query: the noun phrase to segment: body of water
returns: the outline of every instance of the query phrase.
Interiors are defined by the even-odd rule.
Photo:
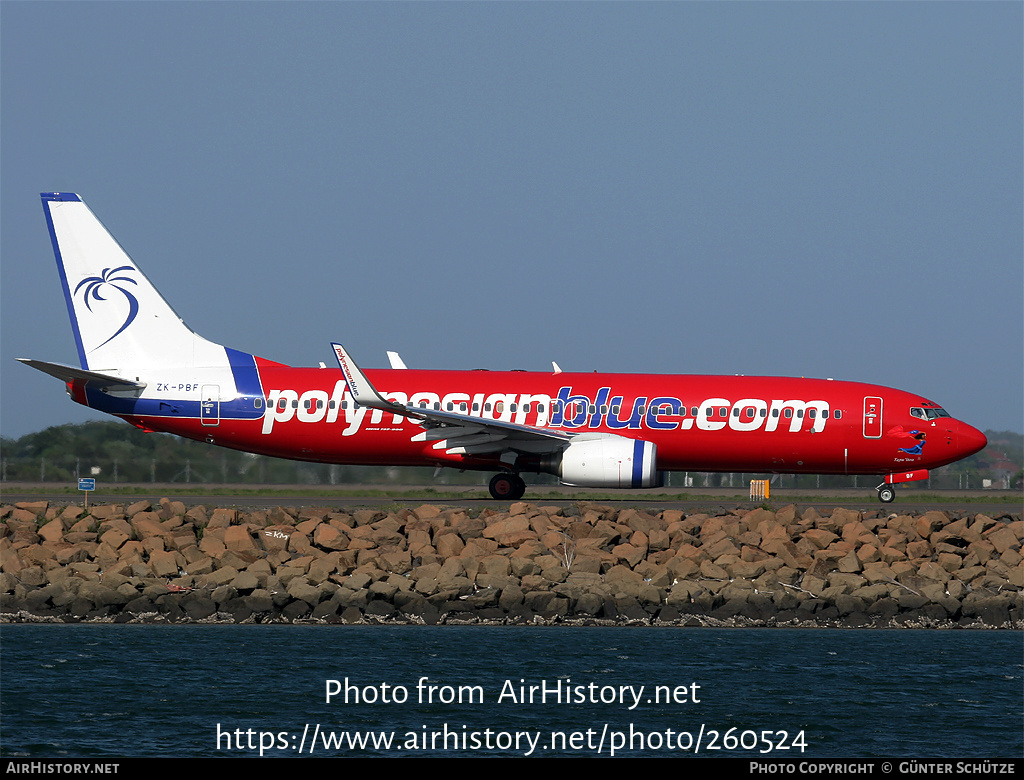
[[[1024,635],[1014,631],[697,629],[538,627],[391,627],[84,625],[4,625],[0,631],[0,754],[7,757],[440,755],[721,756],[794,760],[817,757],[1022,757],[1024,749]]]

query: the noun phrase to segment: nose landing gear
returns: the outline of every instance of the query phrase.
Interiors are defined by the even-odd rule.
[[[884,483],[876,488],[879,500],[884,503],[891,503],[895,497],[895,488],[893,485]]]
[[[891,503],[895,497],[895,483],[901,483],[915,481],[925,480],[929,478],[929,470],[925,469],[914,470],[889,474],[884,477],[884,482],[876,488],[880,502]]]
[[[502,472],[491,478],[489,485],[489,491],[493,499],[502,500],[517,500],[523,496],[526,489],[526,485],[523,479],[517,474],[510,472]]]

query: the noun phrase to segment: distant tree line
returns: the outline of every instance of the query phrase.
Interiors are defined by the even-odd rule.
[[[486,485],[490,472],[461,472],[456,469],[367,466],[346,466],[300,462],[239,452],[167,434],[148,433],[114,420],[56,426],[15,439],[0,437],[0,479],[6,482],[71,482],[80,477],[94,477],[103,484],[127,483],[272,484],[344,485],[349,484]],[[1012,432],[986,431],[990,446],[970,458],[932,472],[931,488],[982,488],[986,479],[993,488],[1021,488],[1024,457],[1024,435]],[[692,472],[670,474],[668,484],[679,489],[726,486],[742,489],[755,474],[709,474]],[[852,477],[832,475],[783,475],[778,483],[784,487],[874,487],[873,476]],[[557,480],[549,475],[529,475],[529,484],[555,484]],[[914,487],[928,487],[924,482]]]
[[[348,484],[462,484],[486,486],[489,474],[443,469],[437,475],[434,468],[402,468],[378,466],[351,466],[311,463],[257,455],[223,448],[169,434],[148,433],[121,422],[110,420],[55,426],[15,439],[0,437],[0,480],[7,482],[72,482],[81,477],[94,477],[103,484],[177,483],[262,485],[271,484],[343,485]]]

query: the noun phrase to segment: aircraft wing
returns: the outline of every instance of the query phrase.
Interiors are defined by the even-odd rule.
[[[357,404],[418,420],[426,430],[414,436],[413,441],[435,441],[434,449],[444,450],[449,454],[481,455],[508,452],[546,453],[559,450],[572,439],[573,435],[563,431],[545,429],[503,421],[397,403],[382,397],[355,363],[342,345],[333,342],[332,346],[353,398]]]

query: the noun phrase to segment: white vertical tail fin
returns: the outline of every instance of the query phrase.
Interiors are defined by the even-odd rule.
[[[43,193],[41,197],[57,262],[82,368],[100,371],[133,372],[171,367],[223,366],[227,364],[224,348],[202,338],[187,327],[78,195],[71,193]]]

